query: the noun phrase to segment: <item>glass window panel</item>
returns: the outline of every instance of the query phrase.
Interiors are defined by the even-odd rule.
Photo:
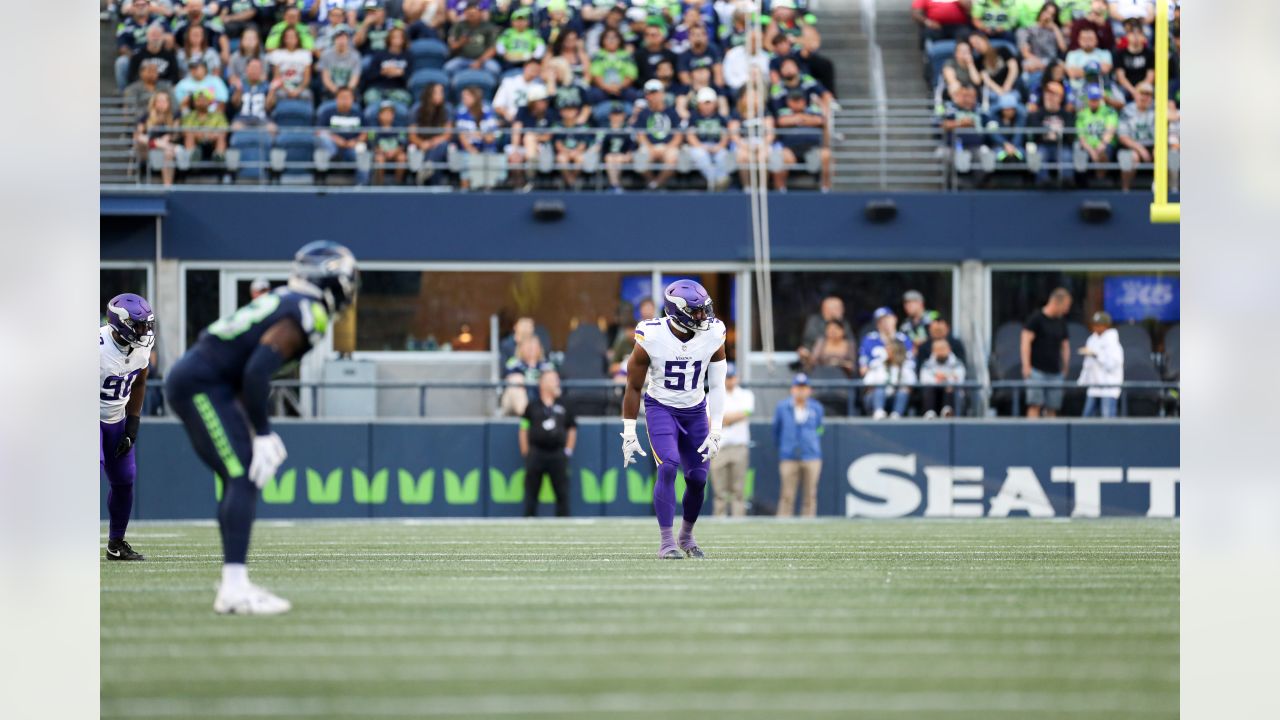
[[[147,286],[147,268],[142,266],[123,268],[100,268],[100,301],[98,309],[101,321],[105,322],[106,304],[115,296],[124,293],[134,293],[146,297],[148,291]],[[147,298],[149,302],[153,298]]]
[[[202,270],[188,269],[185,275],[185,295],[186,347],[191,347],[202,330],[217,319],[219,315],[219,270]]]

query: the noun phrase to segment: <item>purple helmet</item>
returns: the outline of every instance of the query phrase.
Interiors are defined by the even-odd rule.
[[[111,299],[107,306],[108,323],[122,340],[133,348],[149,348],[155,343],[155,313],[147,301],[137,294],[125,293]]]
[[[664,310],[666,315],[683,328],[692,331],[704,331],[709,329],[714,315],[711,298],[703,286],[696,281],[683,279],[672,282],[664,290]]]

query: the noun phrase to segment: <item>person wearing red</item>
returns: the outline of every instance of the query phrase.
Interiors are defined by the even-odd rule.
[[[922,39],[926,41],[934,41],[944,39],[963,39],[971,31],[971,0],[912,0],[912,16],[920,27]]]

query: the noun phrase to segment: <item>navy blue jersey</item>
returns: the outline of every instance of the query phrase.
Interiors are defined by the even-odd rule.
[[[688,121],[689,130],[702,142],[706,144],[714,145],[719,143],[723,135],[728,133],[730,118],[726,118],[717,112],[709,116],[704,116],[699,112],[695,112]]]
[[[633,152],[637,146],[633,134],[629,130],[623,129],[609,129],[608,131],[601,134],[602,152],[605,154],[621,154]]]
[[[279,287],[273,292],[262,295],[233,313],[214,322],[201,332],[191,352],[201,357],[220,379],[238,388],[241,382],[245,365],[268,329],[284,318],[295,322],[305,335],[306,341],[296,357],[285,358],[286,362],[296,361],[322,339],[329,325],[329,314],[323,302],[314,297]]]
[[[684,122],[673,108],[669,107],[659,111],[653,111],[646,107],[637,114],[634,125],[645,133],[651,143],[662,144],[670,142],[674,134],[682,131],[684,127]]]

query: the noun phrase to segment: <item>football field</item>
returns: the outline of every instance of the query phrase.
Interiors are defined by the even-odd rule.
[[[820,717],[984,718],[1177,717],[1179,663],[1179,524],[1169,520],[702,521],[697,534],[708,560],[658,561],[656,524],[649,520],[598,519],[593,521],[414,521],[259,523],[251,553],[251,578],[294,602],[294,611],[278,618],[218,617],[210,610],[221,559],[214,524],[134,523],[128,537],[147,562],[101,564],[102,718],[656,718],[793,718]]]

